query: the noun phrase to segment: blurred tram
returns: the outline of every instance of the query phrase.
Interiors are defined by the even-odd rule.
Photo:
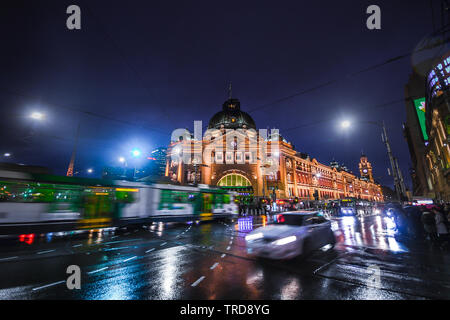
[[[369,201],[360,199],[352,198],[345,198],[343,199],[337,200],[336,211],[336,216],[365,216],[374,213],[374,203]]]
[[[136,182],[78,178],[0,170],[0,235],[7,234],[42,233],[48,232],[117,227],[162,221],[167,222],[198,221],[211,220],[219,218],[228,218],[238,214],[238,207],[234,200],[234,194],[219,188],[213,188],[206,185],[192,186],[183,186],[160,184],[148,184]]]

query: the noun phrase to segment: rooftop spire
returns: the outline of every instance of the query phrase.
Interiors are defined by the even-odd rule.
[[[229,99],[232,99],[232,83],[231,80],[229,86],[228,91],[229,95]]]

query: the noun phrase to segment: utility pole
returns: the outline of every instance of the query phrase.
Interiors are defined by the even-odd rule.
[[[396,166],[396,162],[393,157],[391,148],[387,134],[385,125],[383,120],[382,125],[382,141],[385,143],[392,170],[392,172],[394,179],[394,183],[397,195],[399,201],[402,201],[403,195],[401,184],[400,180],[398,167]]]

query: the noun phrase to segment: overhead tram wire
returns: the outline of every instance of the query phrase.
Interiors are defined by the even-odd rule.
[[[283,130],[283,132],[287,132],[298,129],[317,125],[324,123],[326,123],[336,121],[336,118],[328,118],[330,119],[326,119],[313,122],[307,123],[297,126],[289,128]],[[382,108],[385,107],[405,102],[411,99],[415,99],[420,97],[411,97],[413,96],[401,99],[399,99],[395,100],[381,104],[369,107],[368,109]]]
[[[344,78],[351,78],[363,73],[379,68],[386,65],[403,59],[412,55],[412,54],[436,47],[443,44],[450,42],[450,38],[447,38],[442,42],[424,46],[419,49],[388,59],[384,62],[373,65],[355,72],[345,75]],[[250,113],[264,109],[268,107],[293,98],[299,96],[309,93],[336,83],[342,80],[342,76],[341,78],[328,81],[318,85],[301,91],[290,95],[259,106],[249,110],[248,112]],[[444,32],[449,25],[446,25],[439,30],[432,33],[428,37]]]

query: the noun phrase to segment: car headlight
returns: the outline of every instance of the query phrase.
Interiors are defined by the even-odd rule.
[[[275,245],[283,245],[293,242],[297,240],[296,236],[290,236],[288,237],[282,238],[273,242],[271,242]]]
[[[246,241],[250,241],[258,239],[263,238],[263,234],[259,232],[259,233],[252,234],[245,236]]]

